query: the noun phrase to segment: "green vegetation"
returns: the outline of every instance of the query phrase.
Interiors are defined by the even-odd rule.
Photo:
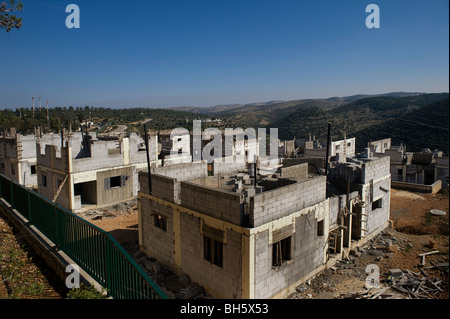
[[[348,137],[356,137],[357,143],[357,150],[361,150],[370,141],[389,137],[393,138],[393,144],[407,144],[410,150],[419,150],[426,147],[439,149],[448,152],[448,102],[443,101],[439,109],[428,114],[436,106],[430,106],[430,110],[426,110],[420,113],[423,107],[448,98],[448,93],[443,94],[427,94],[404,97],[378,97],[366,98],[328,110],[318,107],[300,109],[287,117],[269,124],[273,127],[278,127],[280,139],[307,138],[310,133],[325,142],[327,133],[327,123],[331,121],[331,136],[333,140],[342,139],[344,131]],[[443,109],[447,102],[447,113]],[[432,125],[428,124],[435,122],[440,124]]]
[[[164,109],[142,108],[119,109],[103,108],[97,108],[88,106],[75,108],[71,106],[68,108],[57,107],[49,109],[49,118],[47,121],[47,111],[44,109],[35,108],[34,113],[32,109],[28,108],[19,108],[14,111],[9,109],[0,111],[0,129],[4,130],[8,130],[13,127],[19,132],[23,134],[29,134],[33,133],[36,127],[41,127],[44,132],[60,132],[62,127],[75,131],[79,129],[82,123],[88,121],[92,121],[96,125],[98,132],[103,132],[112,127],[123,124],[129,126],[128,131],[132,132],[143,133],[143,123],[146,122],[148,129],[155,130],[170,129],[178,127],[192,128],[192,122],[194,119],[205,120],[208,116],[194,113]]]
[[[31,260],[24,255],[23,246],[19,247],[16,245],[11,247],[4,253],[0,253],[0,279],[4,281],[9,289],[8,297],[11,299],[19,299],[41,295],[45,288],[44,283],[40,281],[37,277],[30,277],[28,271],[28,265]]]
[[[81,283],[79,288],[73,288],[69,291],[67,295],[67,299],[106,299],[106,289],[103,289],[103,293],[98,292],[93,286],[87,286]]]
[[[426,147],[432,150],[437,149],[442,151],[448,155],[449,153],[449,99],[447,98],[392,119],[387,120],[354,133],[357,142],[357,146],[362,147],[364,141],[374,140],[391,137],[393,145],[400,145],[400,143],[406,144],[407,151],[417,152]]]
[[[327,123],[331,123],[331,140],[342,139],[345,131],[347,137],[355,137],[357,142],[357,151],[361,151],[369,141],[391,137],[393,145],[406,144],[408,151],[419,151],[424,148],[439,149],[448,154],[449,150],[448,143],[449,130],[448,121],[448,93],[434,94],[391,94],[373,97],[357,96],[351,97],[252,104],[244,105],[219,106],[201,109],[192,107],[169,109],[140,108],[118,109],[87,107],[49,108],[49,120],[47,121],[46,110],[35,109],[34,115],[30,108],[0,111],[0,131],[14,127],[19,132],[25,134],[34,133],[34,128],[41,126],[44,132],[60,132],[62,127],[77,130],[84,121],[92,121],[95,127],[91,128],[99,133],[108,132],[114,127],[121,125],[127,125],[127,132],[143,133],[143,124],[146,123],[148,130],[164,130],[182,127],[192,131],[192,120],[202,120],[202,129],[208,127],[227,128],[246,127],[261,128],[278,128],[279,139],[307,139],[310,133],[322,141],[326,141]],[[206,122],[208,118],[221,120]]]
[[[17,17],[13,12],[18,11],[22,11],[23,7],[21,2],[16,3],[14,0],[10,0],[7,2],[0,2],[0,28],[4,28],[8,32],[15,28],[19,29],[22,25],[22,18]]]

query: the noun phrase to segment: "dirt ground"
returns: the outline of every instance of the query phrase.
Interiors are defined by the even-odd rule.
[[[427,256],[426,261],[429,266],[431,261],[442,262],[448,262],[449,250],[449,196],[441,193],[435,194],[421,194],[391,189],[390,217],[393,222],[393,229],[389,229],[382,234],[394,238],[396,243],[389,253],[373,250],[368,250],[357,258],[352,255],[351,260],[339,265],[340,269],[336,272],[328,269],[306,283],[297,288],[297,292],[286,298],[300,298],[323,299],[338,298],[349,293],[361,291],[365,288],[365,282],[367,275],[365,271],[367,264],[376,264],[379,268],[381,274],[386,274],[391,269],[411,270],[417,272],[420,261],[419,254],[433,250],[439,250],[439,253]],[[135,206],[124,212],[110,213],[105,217],[94,215],[88,218],[90,222],[111,233],[124,247],[133,256],[138,250],[138,216],[137,209]],[[446,216],[436,216],[429,213],[433,209],[441,210],[446,212]],[[448,284],[446,290],[436,298],[448,298]],[[448,282],[448,275],[444,279]]]
[[[307,283],[299,286],[296,293],[292,294],[287,298],[300,299],[326,299],[341,298],[346,295],[366,290],[365,283],[368,275],[365,271],[368,264],[375,264],[380,268],[381,279],[388,277],[390,269],[399,269],[403,271],[412,271],[416,273],[420,272],[421,259],[418,254],[437,250],[440,252],[426,257],[426,266],[430,266],[432,262],[448,262],[449,258],[449,197],[445,194],[419,194],[391,189],[390,218],[393,222],[393,228],[386,230],[372,241],[365,245],[359,257],[351,256],[350,260],[345,260],[337,265],[338,271],[328,269],[318,275]],[[445,288],[443,292],[431,297],[438,299],[449,299],[448,273],[427,271],[430,277],[437,277],[443,281]],[[378,242],[380,237],[395,239],[394,244],[387,253],[386,250],[372,249]],[[441,210],[446,212],[446,216],[435,216],[429,213],[433,209]]]

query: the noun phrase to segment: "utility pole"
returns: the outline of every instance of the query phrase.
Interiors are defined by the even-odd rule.
[[[332,123],[328,122],[327,143],[326,153],[325,164],[325,176],[327,176],[328,170],[328,163],[330,143],[330,132],[331,124]]]
[[[151,167],[150,162],[149,149],[148,134],[146,124],[144,124],[144,136],[146,148],[147,163],[148,171],[148,182],[149,192],[150,196],[152,194],[151,175]]]

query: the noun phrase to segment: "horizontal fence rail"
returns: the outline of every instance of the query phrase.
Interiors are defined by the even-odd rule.
[[[52,202],[33,191],[0,174],[0,197],[4,198],[7,202],[65,253],[102,286],[107,289],[110,296],[116,299],[168,299],[164,293],[109,233],[82,219],[66,209]]]

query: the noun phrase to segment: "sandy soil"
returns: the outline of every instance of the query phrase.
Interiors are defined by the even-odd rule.
[[[342,268],[335,272],[328,269],[317,276],[307,284],[301,285],[298,289],[299,293],[291,294],[289,298],[299,299],[303,298],[322,299],[338,298],[344,295],[365,290],[365,280],[367,276],[365,269],[368,264],[375,264],[380,268],[381,278],[388,273],[390,269],[410,270],[415,272],[419,272],[420,259],[419,254],[434,250],[439,250],[439,254],[428,255],[425,262],[430,266],[430,261],[441,262],[448,262],[449,258],[449,196],[442,194],[419,194],[391,189],[390,218],[393,222],[393,229],[388,229],[384,236],[395,238],[398,245],[393,245],[390,253],[374,250],[364,253],[359,258],[352,258],[351,263],[337,265]],[[438,295],[439,300],[449,298],[448,285],[448,274],[441,279],[447,282],[446,291]],[[446,216],[435,216],[430,214],[430,209],[438,209],[446,212]]]

